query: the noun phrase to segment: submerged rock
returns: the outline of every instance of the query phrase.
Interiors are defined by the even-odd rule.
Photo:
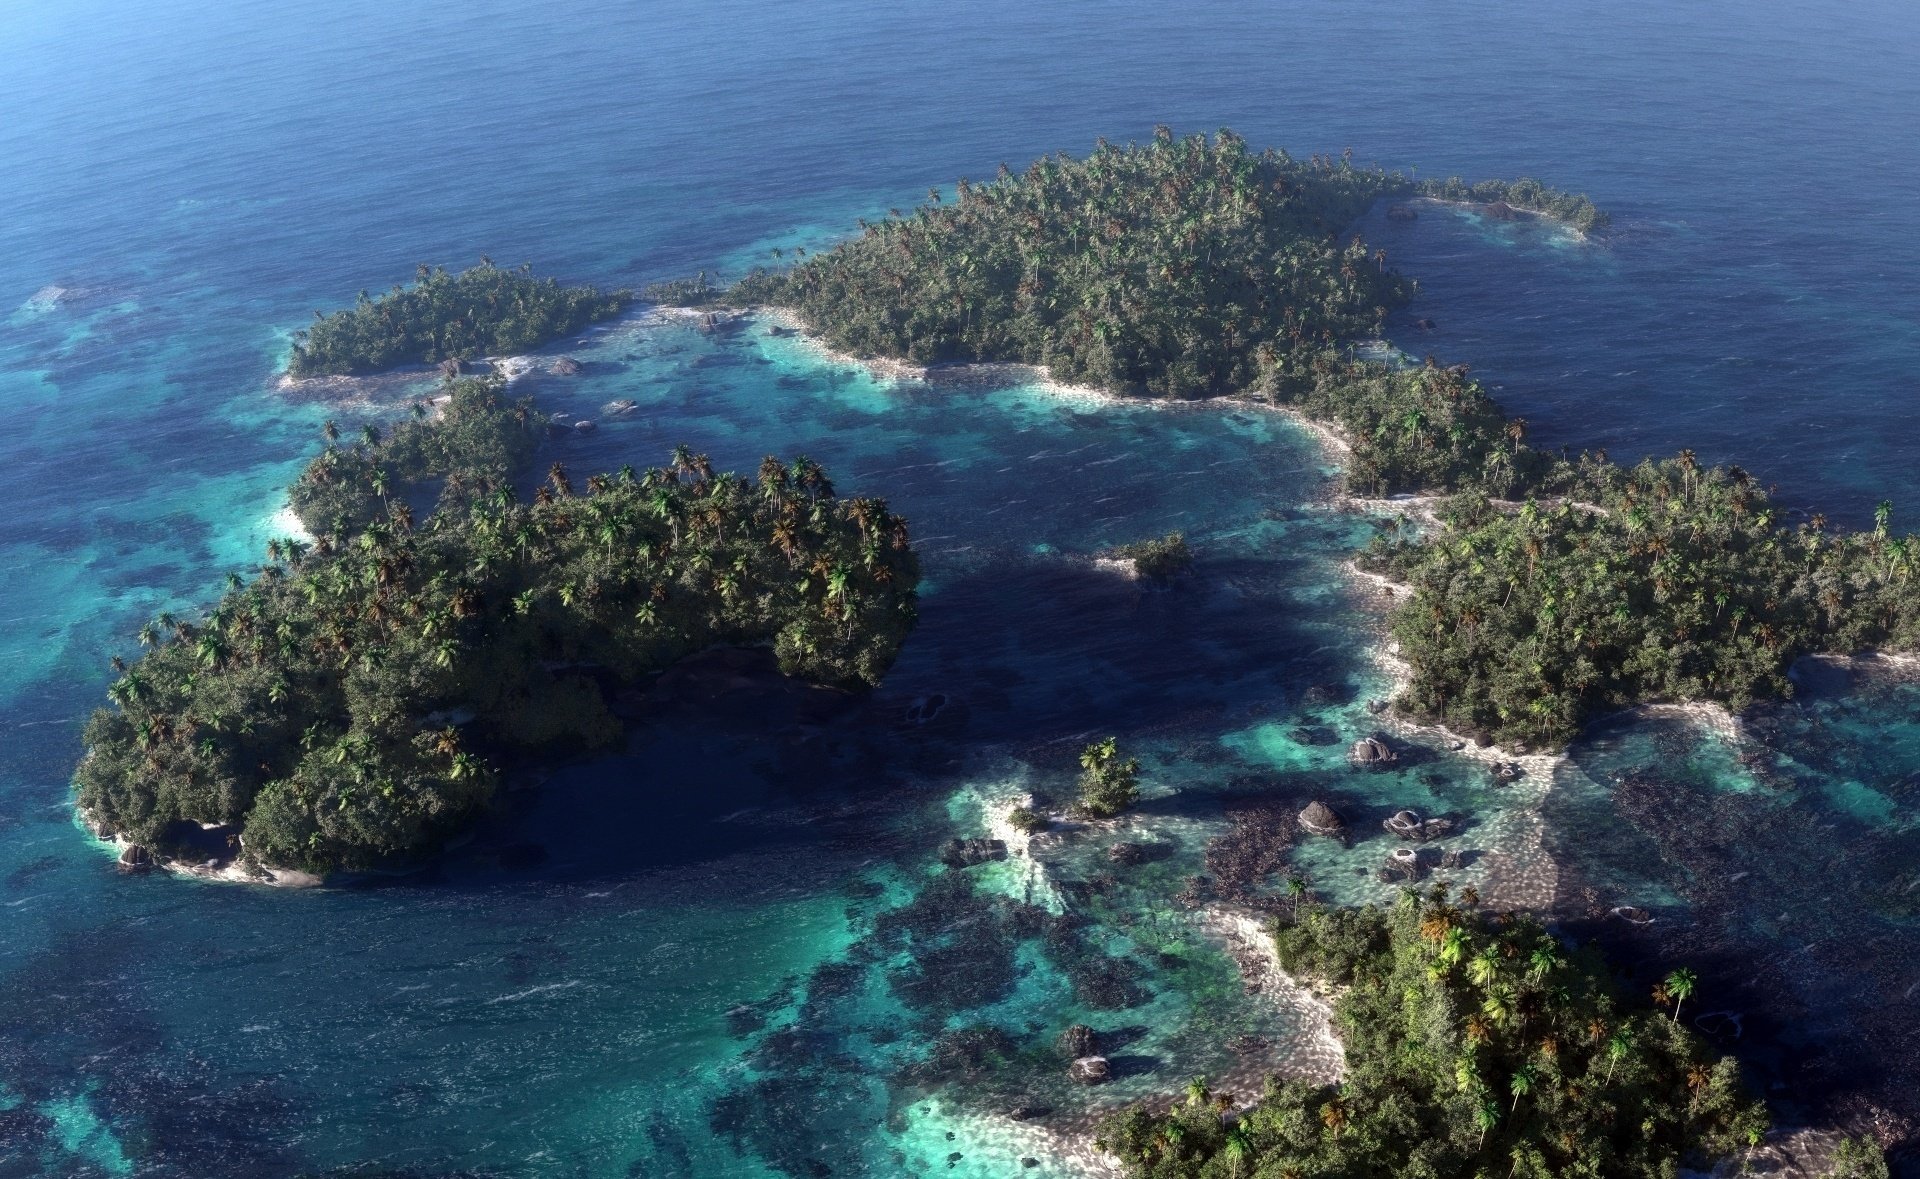
[[[999,839],[979,838],[967,839],[953,838],[945,844],[941,853],[941,861],[949,867],[962,868],[1007,859],[1007,848],[1005,842]]]
[[[1111,1066],[1107,1058],[1095,1054],[1074,1059],[1069,1068],[1069,1077],[1080,1084],[1094,1085],[1106,1082],[1111,1077]]]
[[[1091,1028],[1082,1024],[1072,1024],[1058,1036],[1057,1045],[1062,1054],[1074,1060],[1094,1057],[1097,1046],[1097,1033]]]
[[[552,370],[555,374],[563,376],[570,376],[577,375],[582,369],[580,362],[570,356],[563,355],[557,358],[553,364]]]
[[[632,413],[638,408],[637,402],[631,399],[617,399],[608,403],[602,407],[603,413],[609,416],[624,416]]]
[[[1381,880],[1389,882],[1397,879],[1417,880],[1421,873],[1421,863],[1419,854],[1415,849],[1402,847],[1390,852],[1381,874]]]
[[[1397,204],[1389,207],[1386,211],[1386,218],[1391,221],[1400,222],[1410,222],[1418,219],[1418,213],[1409,204]]]

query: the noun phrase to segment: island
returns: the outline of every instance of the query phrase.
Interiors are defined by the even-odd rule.
[[[962,179],[951,203],[939,193],[785,269],[757,269],[726,289],[699,278],[653,289],[654,297],[695,305],[782,308],[835,350],[916,363],[1015,362],[1038,366],[1055,379],[1131,396],[1183,399],[1227,397],[1289,411],[1330,431],[1342,445],[1345,488],[1355,498],[1415,494],[1444,500],[1424,526],[1383,538],[1359,557],[1360,567],[1412,588],[1390,621],[1411,681],[1395,705],[1412,718],[1517,749],[1562,747],[1596,717],[1651,702],[1712,702],[1733,709],[1790,693],[1789,667],[1804,654],[1913,650],[1920,641],[1920,598],[1913,575],[1920,539],[1890,533],[1888,503],[1868,534],[1831,530],[1820,515],[1789,527],[1769,494],[1738,466],[1704,467],[1692,452],[1622,468],[1600,451],[1573,456],[1529,446],[1526,420],[1508,415],[1463,365],[1365,360],[1355,349],[1417,290],[1349,228],[1378,201],[1419,197],[1520,208],[1588,230],[1607,224],[1590,200],[1531,181],[1421,181],[1342,158],[1253,151],[1233,131],[1178,137],[1162,126],[1146,145],[1099,144],[1083,159],[1054,155],[980,185]]]
[[[504,269],[483,258],[481,263],[458,274],[421,264],[411,285],[398,285],[375,299],[363,289],[353,307],[328,314],[316,311],[312,323],[295,333],[287,365],[289,377],[363,375],[412,364],[458,364],[481,357],[510,355],[531,350],[619,314],[631,304],[634,295],[625,289],[604,293],[591,286],[562,287],[554,278],[533,278],[530,268]]]
[[[227,595],[202,619],[159,617],[139,632],[146,652],[117,678],[85,730],[86,753],[76,772],[79,810],[101,835],[118,838],[133,860],[195,855],[213,832],[256,879],[286,868],[310,875],[411,864],[472,824],[486,809],[507,763],[609,746],[622,733],[608,696],[713,645],[771,645],[784,674],[857,690],[880,681],[915,622],[919,571],[906,523],[877,498],[842,497],[817,463],[768,457],[751,478],[715,471],[706,457],[680,447],[664,467],[593,475],[578,484],[557,462],[529,504],[498,473],[525,449],[526,403],[508,402],[496,382],[468,381],[454,385],[446,414],[317,458],[294,492],[308,520],[330,522],[312,543],[275,539],[251,581],[233,575]],[[418,522],[389,466],[408,475],[488,473],[441,491],[442,507]]]
[[[1258,1104],[1231,1120],[1197,1077],[1171,1109],[1136,1104],[1104,1120],[1099,1143],[1139,1179],[1183,1179],[1234,1175],[1451,1176],[1455,1175],[1671,1177],[1676,1161],[1702,1168],[1758,1141],[1769,1125],[1764,1109],[1745,1088],[1737,1060],[1714,1052],[1678,1016],[1697,984],[1691,970],[1677,969],[1654,990],[1665,1011],[1627,1000],[1597,950],[1571,950],[1530,917],[1491,919],[1470,902],[1452,903],[1444,884],[1423,895],[1406,889],[1392,908],[1306,908],[1277,920],[1272,937],[1283,969],[1335,993],[1334,1018],[1344,1049],[1344,1080],[1336,1086],[1270,1078]]]

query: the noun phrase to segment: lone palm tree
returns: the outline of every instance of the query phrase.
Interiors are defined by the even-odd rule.
[[[1665,984],[1666,991],[1674,1002],[1673,1020],[1676,1024],[1683,1002],[1695,992],[1698,980],[1694,972],[1684,967],[1676,970],[1667,977]]]

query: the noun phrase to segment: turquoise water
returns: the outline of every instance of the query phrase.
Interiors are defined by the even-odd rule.
[[[757,325],[715,334],[645,316],[563,346],[587,371],[533,384],[544,403],[588,415],[618,396],[641,408],[553,449],[574,470],[655,461],[684,440],[731,468],[801,450],[910,517],[928,571],[922,624],[885,688],[838,712],[753,679],[663,713],[620,758],[564,768],[434,877],[356,891],[296,895],[116,874],[66,807],[80,724],[145,616],[206,604],[224,573],[253,563],[322,419],[377,416],[405,394],[391,383],[294,398],[270,383],[288,334],[316,308],[479,253],[605,284],[745,266],[947,182],[1058,147],[1229,123],[1254,140],[1447,172],[1536,175],[1591,192],[1618,220],[1600,242],[1439,211],[1364,227],[1425,290],[1389,333],[1407,352],[1471,361],[1546,441],[1733,459],[1845,521],[1920,498],[1912,457],[1919,168],[1903,134],[1920,116],[1920,18],[1908,5],[1628,7],[1575,31],[1544,7],[1510,4],[1108,6],[1097,15],[996,2],[913,9],[585,3],[561,12],[500,3],[210,7],[25,1],[0,16],[0,394],[12,415],[0,438],[0,620],[0,1174],[279,1175],[351,1165],[509,1176],[1063,1174],[1036,1133],[990,1115],[1045,1106],[1064,1127],[1087,1105],[1042,1050],[1073,1019],[1108,1033],[1126,1097],[1232,1072],[1299,1032],[1172,897],[1208,875],[1207,842],[1329,798],[1363,839],[1300,844],[1290,860],[1329,901],[1379,897],[1380,819],[1403,805],[1460,818],[1461,881],[1545,907],[1640,962],[1695,961],[1709,1009],[1739,1009],[1752,1059],[1795,1110],[1833,1092],[1909,1102],[1914,1040],[1916,692],[1897,675],[1807,671],[1801,699],[1757,715],[1742,743],[1667,720],[1603,727],[1549,780],[1496,789],[1479,765],[1414,750],[1393,773],[1354,774],[1342,756],[1386,682],[1363,654],[1377,621],[1340,567],[1372,525],[1326,507],[1326,460],[1284,420],[1226,407],[1166,409],[1061,397],[1018,380],[884,384]],[[1143,758],[1149,798],[1127,831],[1061,837],[1037,880],[1019,862],[943,874],[937,852],[1021,792],[1064,793],[1080,743],[1111,732]],[[1198,547],[1194,578],[1151,591],[1091,564],[1099,547],[1181,527]],[[927,1066],[944,1032],[993,1026],[1017,1056],[1001,1071]],[[1119,838],[1164,848],[1145,864],[1115,866],[1105,849]],[[1637,931],[1589,913],[1625,903],[1657,915]],[[907,709],[938,694],[948,703],[923,725]]]

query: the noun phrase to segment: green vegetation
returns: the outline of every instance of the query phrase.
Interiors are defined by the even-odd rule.
[[[275,539],[257,578],[234,587],[203,620],[156,619],[139,636],[149,651],[109,689],[113,705],[94,714],[84,731],[88,753],[76,772],[79,806],[104,829],[165,851],[179,821],[239,826],[247,853],[265,863],[320,871],[379,865],[430,848],[482,812],[497,785],[500,758],[607,745],[621,734],[606,695],[711,645],[771,643],[784,673],[835,685],[874,685],[888,668],[914,621],[918,569],[905,524],[878,499],[839,497],[817,464],[766,459],[754,480],[714,472],[705,458],[680,449],[666,468],[590,478],[579,491],[557,463],[532,504],[520,504],[504,482],[416,528],[400,500],[355,534],[332,530],[312,546]],[[469,470],[492,460],[498,438],[482,426],[503,412],[492,387],[469,383],[454,395],[472,407],[368,448],[384,457],[396,445],[446,460],[421,469]],[[477,451],[447,458],[448,448],[471,436]]]
[[[1155,580],[1165,580],[1191,569],[1193,555],[1181,532],[1175,531],[1158,538],[1116,546],[1105,555],[1113,559],[1132,562],[1135,570],[1140,576]]]
[[[1524,177],[1512,181],[1490,180],[1470,184],[1457,176],[1442,180],[1426,180],[1418,186],[1422,194],[1436,199],[1487,204],[1504,204],[1515,209],[1536,213],[1565,223],[1583,232],[1604,228],[1611,222],[1609,216],[1597,208],[1586,195],[1564,192]]]
[[[1393,909],[1311,910],[1276,932],[1276,947],[1288,972],[1341,987],[1334,1014],[1345,1046],[1346,1078],[1336,1087],[1270,1079],[1262,1102],[1231,1122],[1213,1107],[1202,1082],[1190,1087],[1185,1101],[1164,1114],[1138,1104],[1104,1122],[1100,1141],[1140,1179],[1339,1176],[1343,1179],[1512,1179],[1575,1176],[1660,1179],[1750,1145],[1767,1129],[1764,1111],[1744,1091],[1736,1061],[1718,1056],[1673,1016],[1631,1006],[1617,991],[1597,950],[1570,951],[1530,918],[1494,921],[1446,903],[1443,888],[1423,900],[1410,890]]]
[[[1525,444],[1526,422],[1507,418],[1479,384],[1468,379],[1466,366],[1395,368],[1384,363],[1350,362],[1328,349],[1278,355],[1253,392],[1273,404],[1290,406],[1310,418],[1334,425],[1350,447],[1344,477],[1349,492],[1377,496],[1445,489],[1475,488],[1495,496],[1510,495],[1545,478],[1557,462]]]
[[[727,292],[728,302],[789,306],[834,347],[850,353],[915,361],[1017,361],[1046,366],[1055,378],[1125,393],[1184,398],[1219,395],[1257,384],[1263,361],[1278,349],[1327,344],[1375,331],[1388,309],[1406,301],[1412,290],[1361,241],[1340,242],[1340,233],[1382,195],[1407,189],[1404,177],[1318,157],[1302,164],[1278,152],[1253,153],[1232,131],[1177,139],[1162,127],[1146,146],[1100,144],[1084,161],[1056,155],[982,186],[960,181],[955,203],[934,202],[863,228],[862,235],[782,272],[757,271]]]
[[[561,287],[556,280],[532,278],[528,267],[502,270],[484,258],[480,264],[457,275],[421,265],[414,282],[372,299],[362,290],[354,307],[328,315],[316,312],[313,324],[295,334],[287,372],[294,377],[367,374],[406,364],[430,364],[527,351],[619,313],[633,300],[630,291],[601,292],[591,286]]]
[[[1131,808],[1138,800],[1138,759],[1120,758],[1115,738],[1110,738],[1088,745],[1081,754],[1082,773],[1079,779],[1079,807],[1087,814],[1096,818],[1113,817]]]
[[[1404,706],[1457,729],[1519,743],[1557,744],[1570,739],[1593,717],[1648,701],[1713,700],[1737,710],[1756,700],[1792,694],[1786,670],[1802,654],[1912,648],[1920,641],[1920,599],[1913,580],[1920,539],[1890,533],[1891,507],[1883,504],[1874,532],[1831,534],[1818,517],[1790,529],[1764,490],[1740,468],[1703,468],[1685,451],[1678,459],[1624,469],[1590,457],[1560,471],[1556,496],[1529,499],[1514,510],[1501,510],[1476,493],[1459,495],[1440,512],[1445,531],[1430,539],[1377,540],[1362,564],[1410,584],[1414,596],[1394,615],[1393,630],[1412,672]]]
[[[1018,806],[1009,811],[1007,823],[1015,829],[1028,834],[1033,834],[1047,829],[1050,824],[1046,816],[1029,807]]]
[[[459,513],[474,501],[493,495],[532,459],[545,427],[528,397],[507,401],[504,383],[496,378],[465,378],[448,382],[438,417],[430,417],[425,404],[415,406],[413,419],[400,423],[383,436],[376,426],[366,426],[358,443],[342,448],[333,422],[325,424],[326,447],[290,489],[290,506],[310,533],[355,533],[388,514],[388,506],[397,488],[441,480],[441,509]]]
[[[1884,1152],[1868,1139],[1844,1138],[1837,1146],[1830,1161],[1832,1165],[1827,1174],[1827,1179],[1889,1179],[1889,1168]]]

